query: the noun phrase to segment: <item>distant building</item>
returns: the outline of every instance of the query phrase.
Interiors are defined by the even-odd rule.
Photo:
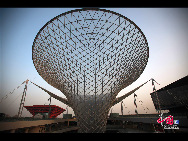
[[[38,113],[32,118],[37,119],[43,119],[43,115],[40,113]]]
[[[3,120],[5,117],[5,113],[0,113],[0,120]]]
[[[51,106],[47,105],[35,105],[31,106],[24,106],[33,116],[35,118],[41,118],[41,115],[43,119],[46,118],[55,118],[59,115],[65,111],[66,111],[66,110],[58,106],[54,105],[49,105]],[[40,115],[37,115],[38,114]]]
[[[72,114],[63,114],[63,119],[72,119]]]
[[[156,95],[155,92],[154,92],[150,94],[153,101],[154,105],[157,111],[158,110],[169,110],[172,115],[183,115],[188,116],[188,76],[185,77],[180,79],[160,89],[156,91]]]
[[[114,118],[119,117],[119,113],[110,113],[110,118]]]

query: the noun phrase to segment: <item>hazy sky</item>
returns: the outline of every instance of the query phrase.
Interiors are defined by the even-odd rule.
[[[188,62],[187,64],[188,56],[188,9],[186,8],[108,8],[104,8],[106,9],[114,11],[125,16],[137,24],[146,36],[149,46],[149,58],[148,63],[144,71],[141,75],[138,80],[131,85],[121,91],[118,95],[118,97],[133,89],[151,78],[153,78],[162,85],[156,85],[156,88],[159,89],[183,77],[188,75]],[[67,11],[75,9],[76,8],[1,8],[0,11],[0,82],[0,99],[22,83],[24,81],[28,79],[56,94],[60,96],[65,97],[60,91],[46,83],[38,73],[35,68],[32,59],[32,45],[35,37],[39,30],[50,20],[56,16]],[[148,107],[147,113],[156,113],[150,94],[152,91],[152,86],[150,82],[144,86],[135,93],[139,96],[137,102],[138,108],[138,113],[145,113],[144,107]],[[0,104],[0,112],[3,112],[12,116],[17,114],[24,86],[23,84],[22,86],[6,99]],[[29,83],[25,105],[38,105],[49,104],[48,100],[49,95],[34,85]],[[134,114],[135,107],[133,102],[134,98],[133,94],[123,101],[127,108],[124,110],[124,114]],[[52,104],[57,105],[66,109],[66,105],[52,98]],[[113,107],[113,112],[121,112],[120,103]],[[32,116],[25,108],[22,116]],[[73,113],[73,109],[69,108],[69,113]],[[141,100],[145,103],[142,105],[138,101]]]

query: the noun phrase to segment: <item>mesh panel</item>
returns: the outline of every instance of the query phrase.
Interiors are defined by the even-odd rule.
[[[145,36],[137,25],[127,18],[117,13],[103,9],[77,9],[62,14],[54,18],[41,28],[36,37],[33,44],[32,56],[35,67],[42,78],[50,84],[61,91],[66,96],[72,107],[78,119],[78,125],[80,129],[79,132],[104,132],[105,130],[106,121],[108,112],[118,92],[132,83],[141,75],[147,63],[149,55],[149,48]]]

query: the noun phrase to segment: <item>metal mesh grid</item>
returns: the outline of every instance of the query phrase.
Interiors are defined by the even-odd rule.
[[[79,132],[104,132],[105,128],[107,115],[112,103],[120,90],[126,87],[136,80],[142,73],[147,63],[149,55],[149,48],[145,36],[136,24],[122,15],[105,9],[90,9],[77,9],[62,14],[52,19],[40,29],[33,43],[32,56],[35,67],[42,78],[50,84],[61,91],[66,96],[72,107],[78,119],[78,124],[80,128]]]

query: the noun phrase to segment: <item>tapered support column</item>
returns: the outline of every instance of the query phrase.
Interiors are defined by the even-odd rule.
[[[77,120],[77,124],[79,128],[78,131],[80,133],[104,133],[106,130],[106,126],[109,110],[111,106],[111,104],[108,96],[105,97],[107,98],[102,97],[105,99],[97,98],[95,99],[94,97],[92,98],[88,96],[85,96],[85,102],[84,100],[80,100],[77,105],[77,102],[74,103],[76,104],[72,107],[75,113]]]

